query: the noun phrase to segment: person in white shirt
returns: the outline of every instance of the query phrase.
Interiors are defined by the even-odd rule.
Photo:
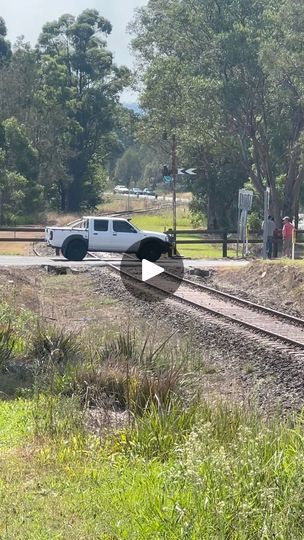
[[[268,259],[269,258],[270,260],[272,257],[273,244],[274,232],[276,228],[273,217],[269,215],[266,222],[267,238],[266,250]],[[264,227],[264,221],[263,223],[263,229]]]

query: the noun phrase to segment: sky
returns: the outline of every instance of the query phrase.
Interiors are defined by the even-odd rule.
[[[5,20],[8,31],[8,37],[13,44],[17,36],[22,36],[34,46],[42,27],[45,22],[54,20],[59,18],[62,14],[69,13],[77,16],[83,10],[89,8],[97,9],[101,15],[110,20],[113,27],[112,33],[108,40],[108,47],[114,54],[114,60],[116,64],[132,67],[133,63],[133,59],[128,47],[130,41],[130,37],[126,31],[127,24],[132,20],[135,8],[143,6],[147,4],[149,0],[0,0],[0,14]],[[136,101],[136,95],[130,90],[126,90],[122,97],[122,101]]]

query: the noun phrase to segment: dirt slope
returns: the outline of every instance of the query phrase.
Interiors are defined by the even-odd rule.
[[[211,278],[207,280],[208,284],[225,291],[269,306],[281,310],[299,315],[304,316],[304,263],[280,262],[271,262],[255,261],[246,267],[239,269],[223,269],[215,271]]]

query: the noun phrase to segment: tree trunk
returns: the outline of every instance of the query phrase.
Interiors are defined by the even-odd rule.
[[[209,184],[208,195],[208,207],[207,226],[208,230],[214,230],[218,228],[218,223],[216,213],[216,187],[215,183],[211,180]]]

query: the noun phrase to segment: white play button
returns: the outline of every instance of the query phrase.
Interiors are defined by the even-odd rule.
[[[143,258],[142,263],[142,281],[147,281],[151,279],[164,272],[165,270],[161,267]]]

